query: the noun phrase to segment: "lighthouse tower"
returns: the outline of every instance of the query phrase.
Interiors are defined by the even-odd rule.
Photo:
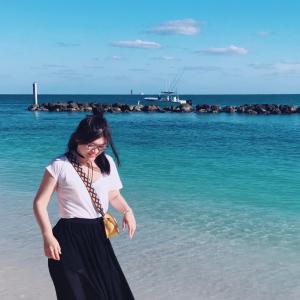
[[[37,105],[38,105],[38,86],[37,82],[34,82],[33,85],[33,92],[34,104]]]

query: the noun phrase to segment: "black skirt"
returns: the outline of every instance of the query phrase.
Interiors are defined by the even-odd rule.
[[[133,295],[112,248],[110,241],[105,235],[103,220],[102,218],[93,219],[72,218],[68,219],[60,219],[53,229],[53,233],[60,245],[62,254],[59,261],[48,259],[48,263],[49,271],[55,287],[57,298],[59,300],[130,300],[134,299]]]

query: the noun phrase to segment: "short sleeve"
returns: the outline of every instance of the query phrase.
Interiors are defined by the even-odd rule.
[[[118,190],[124,187],[119,176],[117,168],[115,163],[112,157],[111,157],[107,155],[108,161],[109,159],[110,166],[109,183],[109,191],[114,190]]]
[[[62,169],[63,163],[63,161],[59,158],[54,158],[49,164],[49,165],[44,168],[53,176],[56,180],[58,180],[59,175]]]

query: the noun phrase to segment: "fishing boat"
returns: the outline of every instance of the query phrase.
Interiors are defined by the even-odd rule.
[[[192,101],[190,100],[184,99],[180,99],[180,98],[177,92],[177,86],[179,81],[183,74],[184,69],[180,71],[179,71],[176,76],[172,81],[171,83],[169,80],[169,84],[165,86],[164,91],[162,91],[159,95],[155,97],[149,96],[143,98],[144,101],[149,101],[164,102],[171,103],[188,104],[192,105]]]
[[[146,97],[142,98],[146,101],[150,101],[165,102],[175,103],[184,104],[188,103],[191,104],[191,100],[181,99],[180,99],[179,95],[172,91],[163,91],[156,97]]]

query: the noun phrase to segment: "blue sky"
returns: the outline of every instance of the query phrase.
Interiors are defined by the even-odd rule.
[[[38,81],[40,93],[127,94],[132,89],[134,93],[156,93],[174,82],[178,91],[183,94],[289,93],[300,93],[300,1],[257,1],[225,1],[221,0],[199,1],[154,0],[150,1],[137,0],[109,1],[62,1],[0,0],[0,62],[0,93],[31,93],[32,81]]]

